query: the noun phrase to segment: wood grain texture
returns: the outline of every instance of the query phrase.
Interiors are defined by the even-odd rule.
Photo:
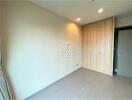
[[[84,26],[83,27],[83,62],[83,67],[85,67],[92,70],[104,73],[110,75],[114,74],[113,73],[113,53],[114,37],[114,25],[115,27],[114,21],[114,17],[111,17],[97,22],[88,24]]]

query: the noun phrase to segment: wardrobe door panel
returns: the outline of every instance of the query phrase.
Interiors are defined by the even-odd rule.
[[[89,69],[100,72],[107,74],[112,75],[113,71],[113,52],[114,36],[114,17],[110,18],[93,23],[83,26],[83,59],[84,63],[83,66]]]

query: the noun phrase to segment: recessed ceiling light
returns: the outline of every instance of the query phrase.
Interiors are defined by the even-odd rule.
[[[104,11],[103,8],[100,8],[98,11],[98,13],[102,13]]]
[[[79,22],[81,19],[82,18],[78,17],[75,19]]]

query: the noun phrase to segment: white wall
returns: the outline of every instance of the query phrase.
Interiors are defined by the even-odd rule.
[[[65,76],[77,69],[82,65],[81,34],[80,26],[76,24],[75,24],[68,20],[56,15],[41,8],[29,2],[9,2],[6,6],[6,15],[7,19],[6,28],[6,40],[7,44],[6,45],[7,55],[5,67],[9,78],[17,99],[23,99],[33,94],[46,87],[52,83]],[[75,65],[79,63],[79,66]]]
[[[132,15],[130,16],[124,17],[116,18],[116,27],[120,27],[132,25]]]

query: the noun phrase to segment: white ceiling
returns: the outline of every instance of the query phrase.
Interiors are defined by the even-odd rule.
[[[131,15],[132,13],[132,0],[30,0],[32,1],[36,4],[49,10],[57,14],[62,16],[75,22],[76,22],[76,17],[80,16],[81,20],[80,22],[77,22],[82,25],[99,20],[109,17],[114,16],[120,17],[125,16]],[[97,10],[101,8],[105,9],[104,10],[104,12],[100,14],[97,13]]]

